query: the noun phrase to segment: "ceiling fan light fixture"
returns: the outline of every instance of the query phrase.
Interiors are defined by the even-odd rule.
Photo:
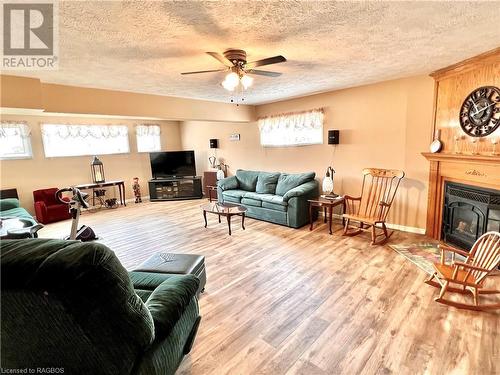
[[[230,84],[228,81],[225,80],[221,82],[222,87],[228,91],[234,91],[237,85],[235,86]]]
[[[243,86],[245,90],[249,88],[253,83],[253,78],[247,75],[243,75],[241,78],[241,83]]]
[[[223,85],[224,87],[229,86],[228,87],[236,88],[239,83],[239,77],[237,73],[235,72],[230,72],[232,73],[227,74],[224,81],[223,80]],[[224,82],[225,82],[225,86],[224,86]]]

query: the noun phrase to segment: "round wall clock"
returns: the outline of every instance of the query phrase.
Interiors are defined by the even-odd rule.
[[[493,133],[500,125],[500,89],[493,86],[485,86],[477,89],[468,95],[462,105],[460,112],[460,123],[461,127],[466,134],[472,137],[483,137]]]

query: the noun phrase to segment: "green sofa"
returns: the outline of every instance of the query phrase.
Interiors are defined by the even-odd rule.
[[[243,204],[247,209],[247,216],[295,228],[305,225],[309,221],[308,204],[307,200],[319,196],[318,182],[316,181],[314,172],[295,174],[272,172],[237,170],[236,175],[225,178],[218,181],[218,202],[225,202]]]
[[[174,275],[139,273],[128,273],[111,250],[102,244],[86,242],[42,239],[3,240],[0,247],[1,255],[1,366],[3,370],[25,368],[51,368],[62,369],[65,374],[174,374],[184,356],[191,348],[200,319],[196,296],[199,280],[193,275]],[[139,294],[134,288],[139,285]]]
[[[9,217],[13,217],[25,219],[30,220],[34,226],[38,222],[30,215],[28,211],[21,207],[20,208],[19,200],[15,198],[7,198],[5,199],[0,199],[0,217],[5,218]]]

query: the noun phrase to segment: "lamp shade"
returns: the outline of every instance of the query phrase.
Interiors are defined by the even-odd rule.
[[[105,178],[103,164],[98,158],[99,157],[95,156],[94,157],[91,163],[91,171],[92,179],[94,183],[101,183],[105,182]]]
[[[333,168],[329,166],[326,171],[326,173],[322,183],[322,189],[325,194],[330,194],[333,192],[334,188],[333,175],[335,172]]]
[[[218,169],[216,173],[216,176],[217,180],[221,180],[221,179],[225,178],[225,175],[223,170],[222,169]]]
[[[325,176],[322,183],[322,188],[323,192],[327,194],[331,194],[333,191],[333,187],[334,187],[333,183],[333,179],[330,175],[330,177],[327,177]]]

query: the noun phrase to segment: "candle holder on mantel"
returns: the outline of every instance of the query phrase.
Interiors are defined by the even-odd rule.
[[[453,137],[453,153],[456,154],[461,154],[460,150],[459,143],[462,138],[462,136],[457,134],[456,133]]]
[[[470,141],[472,145],[471,155],[477,155],[478,153],[478,138],[474,137],[470,137]]]
[[[496,137],[491,137],[490,141],[491,141],[492,146],[492,150],[491,154],[492,156],[496,156],[497,154],[496,149],[498,141],[498,138]]]

